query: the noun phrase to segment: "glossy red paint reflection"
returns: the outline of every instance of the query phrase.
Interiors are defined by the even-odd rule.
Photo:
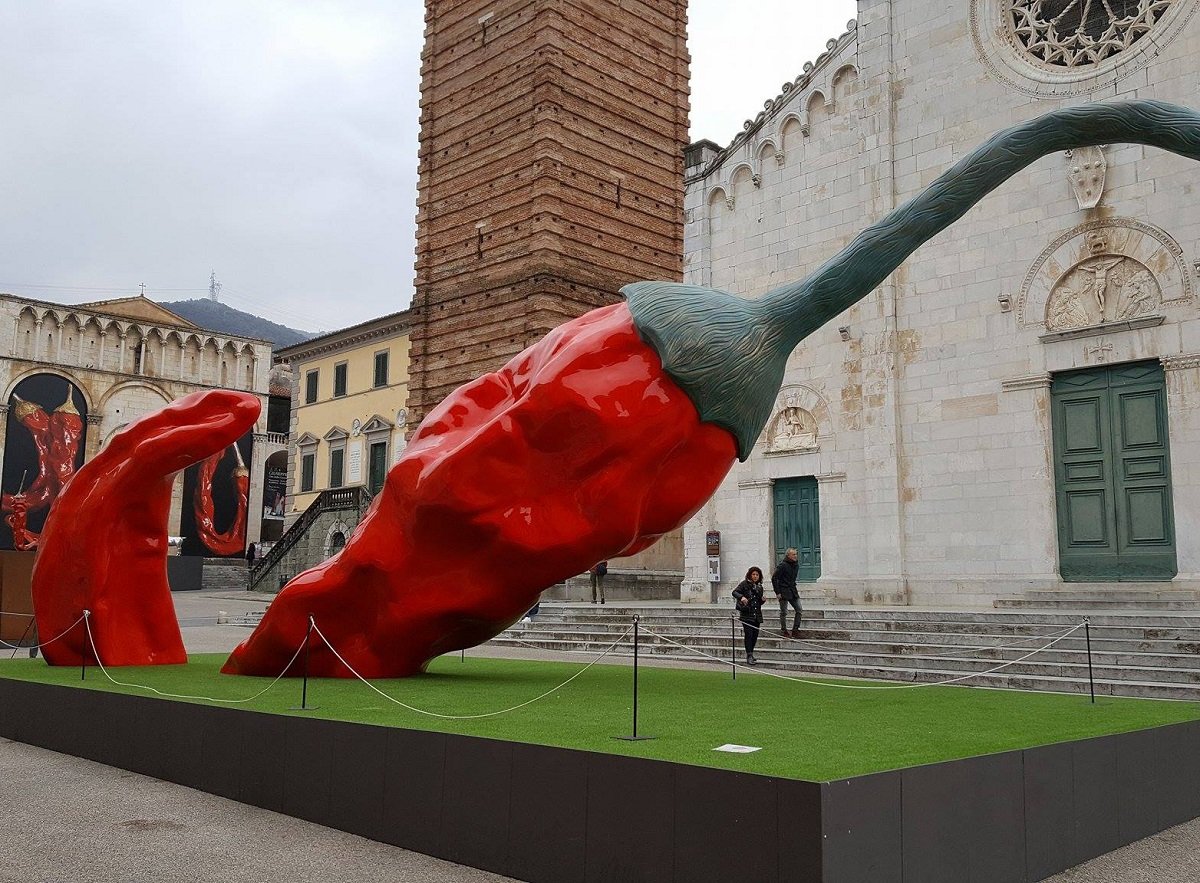
[[[544,589],[605,559],[634,553],[682,524],[710,497],[736,458],[733,435],[699,419],[691,401],[663,372],[658,355],[639,338],[625,303],[596,310],[556,329],[497,371],[460,387],[431,412],[419,428],[362,522],[339,555],[293,579],[272,603],[257,630],[234,651],[223,670],[228,673],[278,676],[304,639],[309,615],[348,662],[366,678],[399,677],[420,672],[433,657],[489,640],[524,615]],[[311,675],[347,677],[352,675],[314,636],[308,669]]]
[[[77,665],[95,658],[82,625],[71,628],[85,609],[91,610],[91,630],[101,660],[107,666],[184,663],[186,658],[166,574],[167,524],[175,473],[234,442],[256,423],[260,410],[259,398],[247,393],[217,390],[191,394],[127,426],[71,478],[53,503],[43,531],[32,577],[32,591],[39,639],[44,642],[70,629],[64,637],[44,647],[44,656],[51,665]]]

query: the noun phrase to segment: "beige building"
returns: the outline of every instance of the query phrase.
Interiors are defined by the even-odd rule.
[[[315,500],[320,491],[345,487],[363,487],[373,495],[382,487],[386,474],[403,449],[406,430],[409,369],[409,335],[408,312],[400,312],[378,318],[279,350],[275,360],[291,369],[293,387],[290,462],[291,498],[286,509],[289,524]]]

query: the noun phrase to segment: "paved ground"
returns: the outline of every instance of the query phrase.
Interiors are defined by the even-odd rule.
[[[504,881],[510,879],[445,862],[149,778],[0,739],[0,806],[6,806],[4,848],[0,850],[0,883],[78,881],[246,881],[281,880],[338,883],[345,881]],[[1200,824],[1200,819],[1147,839],[1049,879],[1048,883],[1195,883],[1200,880]],[[234,614],[263,609],[272,597],[254,593],[177,593],[174,598],[188,652],[228,652],[250,633],[246,627],[216,624],[219,611]],[[470,654],[578,661],[580,655],[519,648],[486,646],[469,650]],[[684,661],[653,660],[661,664],[684,665]]]
[[[0,854],[0,883],[184,883],[288,881],[296,883],[375,883],[382,880],[409,883],[505,883],[509,878],[425,856],[115,768],[5,740],[0,740],[0,805],[5,808]]]

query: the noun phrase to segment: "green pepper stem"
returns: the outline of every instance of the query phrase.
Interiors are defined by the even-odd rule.
[[[675,283],[642,282],[624,288],[637,331],[662,359],[664,370],[689,394],[702,419],[728,429],[737,438],[739,459],[746,460],[773,410],[789,355],[808,335],[866,296],[923,243],[952,224],[988,193],[1032,162],[1051,152],[1105,143],[1139,143],[1155,146],[1194,159],[1200,159],[1200,114],[1186,107],[1155,101],[1133,101],[1084,105],[1055,111],[999,132],[932,183],[926,190],[862,232],[851,244],[803,280],[773,289],[754,302],[722,291]]]

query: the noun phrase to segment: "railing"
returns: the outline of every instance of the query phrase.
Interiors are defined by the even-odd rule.
[[[252,590],[296,544],[307,532],[318,516],[324,512],[355,510],[360,520],[374,499],[365,486],[323,490],[304,512],[274,544],[267,555],[256,561],[250,570],[248,586]]]

